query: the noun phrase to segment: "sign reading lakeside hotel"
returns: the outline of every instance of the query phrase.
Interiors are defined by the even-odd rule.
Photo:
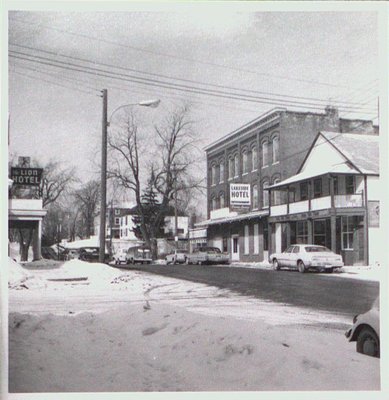
[[[28,186],[38,186],[41,184],[43,168],[37,168],[15,167],[11,167],[11,178],[15,184],[23,185]]]
[[[230,205],[232,208],[237,207],[235,208],[250,207],[251,203],[251,195],[250,184],[230,184]]]

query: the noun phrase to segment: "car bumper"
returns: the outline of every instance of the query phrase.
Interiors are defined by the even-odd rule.
[[[344,264],[339,262],[335,263],[331,262],[312,262],[310,266],[308,266],[312,268],[325,269],[341,268],[345,265]]]

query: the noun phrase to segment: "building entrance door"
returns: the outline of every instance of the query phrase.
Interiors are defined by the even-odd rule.
[[[231,260],[234,261],[239,261],[239,237],[237,234],[236,236],[232,236],[231,241]]]

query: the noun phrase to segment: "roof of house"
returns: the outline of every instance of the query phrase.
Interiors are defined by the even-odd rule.
[[[379,137],[376,135],[370,135],[333,132],[322,131],[318,135],[300,168],[300,172],[309,154],[316,144],[316,142],[320,135],[324,137],[342,156],[346,162],[334,165],[329,168],[323,169],[318,175],[317,171],[305,170],[282,181],[270,186],[269,189],[284,187],[290,184],[300,182],[320,175],[329,174],[354,174],[379,175]]]
[[[350,133],[324,132],[320,133],[329,141],[355,166],[364,174],[379,174],[379,136],[377,135],[354,134]]]

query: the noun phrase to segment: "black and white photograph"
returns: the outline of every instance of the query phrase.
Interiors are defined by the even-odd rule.
[[[4,1],[2,7],[2,77],[1,148],[3,196],[1,250],[1,397],[5,399],[72,399],[94,394],[96,398],[138,398],[143,395],[216,398],[232,395],[272,398],[294,396],[383,399],[388,395],[387,341],[388,281],[388,149],[387,124],[388,10],[385,2],[227,2],[176,2],[88,1],[72,2]]]

